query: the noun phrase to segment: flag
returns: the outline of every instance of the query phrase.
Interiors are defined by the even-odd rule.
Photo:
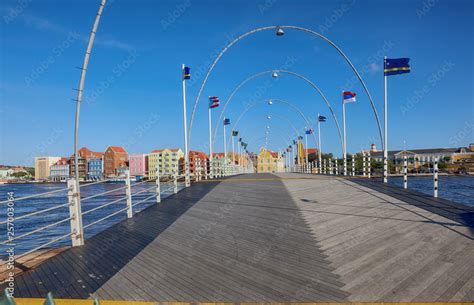
[[[296,140],[295,140],[293,140],[293,144],[295,144],[296,146],[297,142]]]
[[[384,75],[387,76],[408,73],[412,70],[409,64],[409,58],[405,58],[389,59],[388,58],[384,60]]]
[[[242,142],[242,138],[240,138],[239,137],[238,142]]]
[[[298,136],[298,139],[301,140],[304,138],[302,136]],[[296,143],[295,142],[295,144],[296,144]]]
[[[226,125],[230,125],[230,119],[229,118],[225,118],[223,124]]]
[[[188,67],[184,67],[183,74],[183,79],[190,79],[191,75],[190,72],[190,68]]]
[[[314,129],[311,128],[306,130],[306,134],[313,134],[314,133]]]
[[[356,93],[355,93],[348,91],[344,91],[343,94],[343,103],[348,103],[355,102],[356,100]]]
[[[326,117],[324,116],[319,115],[318,117],[318,121],[321,122],[325,122],[326,121]]]
[[[209,108],[215,108],[219,106],[219,97],[215,96],[210,96],[209,99]]]
[[[233,130],[232,132],[232,136],[237,136],[238,135],[238,131]]]

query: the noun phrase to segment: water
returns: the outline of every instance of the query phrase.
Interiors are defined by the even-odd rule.
[[[438,196],[444,199],[474,207],[474,176],[439,176],[439,181]],[[408,177],[408,189],[417,191],[431,195],[433,195],[433,177],[424,176],[426,177]],[[403,187],[403,177],[389,177],[389,183],[402,187]]]
[[[125,183],[103,183],[99,184],[81,186],[81,198],[108,191],[117,190],[108,194],[87,200],[82,200],[82,213],[125,196],[125,189],[117,189],[124,187]],[[69,217],[69,208],[65,206],[52,211],[14,221],[15,237],[44,226],[60,221]],[[15,253],[18,255],[70,232],[70,221],[65,222],[41,232],[22,238],[15,244]],[[14,206],[16,218],[26,214],[67,203],[67,190],[42,197],[17,201]],[[0,201],[7,200],[7,192],[14,192],[15,198],[66,188],[66,184],[8,184],[0,185]],[[126,199],[92,212],[82,217],[84,226],[126,207]],[[126,210],[105,220],[85,229],[85,238],[87,239],[110,226],[127,217]],[[132,194],[147,189],[152,189],[132,197],[133,203],[151,196],[155,191],[155,182],[139,184],[132,187]],[[157,199],[153,198],[133,207],[135,213],[155,203]],[[47,247],[55,247],[71,245],[70,236]],[[7,204],[0,204],[0,222],[6,221]],[[0,242],[6,240],[7,236],[6,224],[0,224]],[[5,256],[6,246],[2,245],[0,249],[0,258]],[[169,188],[173,185],[162,183],[161,188],[162,192]],[[172,193],[168,191],[161,195],[163,199]]]

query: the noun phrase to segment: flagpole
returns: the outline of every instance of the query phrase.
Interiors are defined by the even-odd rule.
[[[388,183],[388,112],[387,114],[388,110],[387,104],[388,106],[387,95],[387,76],[384,71],[384,147],[383,146],[384,152],[383,151],[384,159],[384,171],[383,175],[384,175],[383,179],[384,183]],[[386,62],[387,56],[384,56],[384,69],[385,71],[386,66]]]
[[[235,147],[234,142],[235,140],[234,131],[232,128],[232,136],[231,134],[232,140],[232,160],[233,164],[232,164],[234,167],[235,163]]]
[[[318,113],[317,123],[318,127],[318,151],[319,149],[318,153],[319,169],[319,173],[321,173],[322,163],[322,157],[321,142],[321,138],[320,123],[320,119],[319,121],[320,114]]]
[[[224,149],[224,161],[226,165],[227,163],[227,152],[226,135],[226,124],[224,123],[223,129],[223,133]],[[225,119],[224,117],[224,121],[225,123]]]
[[[185,83],[186,83],[184,75],[185,64],[182,64],[182,71],[183,73],[182,78],[182,82],[183,104],[183,114],[184,130],[185,162],[185,186],[188,187],[190,186],[189,155],[188,147],[187,126],[187,116],[186,95],[186,87]]]
[[[213,158],[212,153],[213,155],[212,144],[212,131],[211,112],[211,108],[210,106],[208,110],[209,124],[209,149],[210,171],[210,177],[213,178]]]
[[[238,154],[237,158],[238,156],[238,164],[239,168],[241,166],[240,155],[241,154],[240,141],[238,141],[237,146]]]
[[[344,96],[344,92],[342,92],[342,97],[343,121],[343,156],[344,176],[348,175],[347,174],[347,155],[346,136],[346,120],[345,107]]]
[[[305,162],[307,166],[308,164],[308,148],[307,135],[305,131],[305,151],[304,149],[305,153]]]

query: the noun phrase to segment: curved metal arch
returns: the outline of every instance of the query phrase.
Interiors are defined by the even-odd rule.
[[[295,76],[309,84],[315,89],[324,100],[332,115],[334,121],[336,125],[338,131],[341,147],[343,151],[343,142],[341,129],[335,113],[332,108],[330,103],[324,94],[316,84],[304,76],[295,72],[284,70],[277,69],[275,70],[270,70],[258,73],[253,75],[246,79],[237,86],[231,94],[224,104],[219,118],[217,122],[221,122],[224,113],[228,105],[232,99],[234,95],[238,92],[241,87],[249,81],[257,77],[262,75],[276,72],[277,73],[285,73],[290,75]],[[217,123],[214,130],[214,140],[216,137],[217,131],[220,125],[221,124]],[[215,145],[215,139],[213,143]]]
[[[284,129],[278,127],[272,126],[270,129],[271,132],[276,131],[281,135],[279,136],[283,136],[286,138],[291,142],[292,137],[293,133],[289,132],[286,136],[285,135]],[[296,138],[298,135],[298,129],[294,125],[288,118],[280,117],[282,120],[287,120],[288,124],[293,130],[295,134]],[[258,139],[265,137],[265,134],[263,137],[259,137]],[[247,142],[250,143],[251,141]],[[268,124],[263,124],[266,125]]]
[[[233,125],[232,130],[236,130],[235,129],[240,121],[247,112],[258,104],[263,103],[268,103],[269,101],[283,103],[289,106],[299,114],[303,119],[309,128],[310,127],[312,126],[302,111],[297,107],[291,103],[285,100],[277,99],[267,99],[265,100],[258,101],[244,109],[236,121]],[[314,132],[312,135],[314,140],[316,144],[315,144],[317,147],[317,142]],[[230,135],[227,144],[231,139],[232,135]]]
[[[322,39],[328,43],[337,50],[340,55],[344,58],[351,68],[357,77],[368,97],[371,104],[372,108],[378,127],[380,140],[382,144],[382,148],[384,149],[384,143],[383,139],[381,126],[378,114],[374,103],[371,95],[365,83],[355,67],[348,57],[345,54],[337,45],[328,38],[321,34],[312,30],[306,28],[294,26],[278,26],[275,25],[271,26],[267,26],[254,29],[242,34],[232,41],[225,46],[220,52],[209,68],[201,85],[195,100],[191,117],[189,126],[188,139],[188,143],[190,143],[192,127],[194,117],[201,94],[209,76],[217,63],[226,51],[236,43],[242,39],[257,32],[274,29],[285,28],[298,30],[312,34]]]

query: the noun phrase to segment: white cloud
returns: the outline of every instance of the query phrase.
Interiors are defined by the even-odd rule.
[[[368,69],[371,74],[373,74],[380,71],[381,70],[381,66],[380,64],[372,63],[370,65],[369,63]]]

